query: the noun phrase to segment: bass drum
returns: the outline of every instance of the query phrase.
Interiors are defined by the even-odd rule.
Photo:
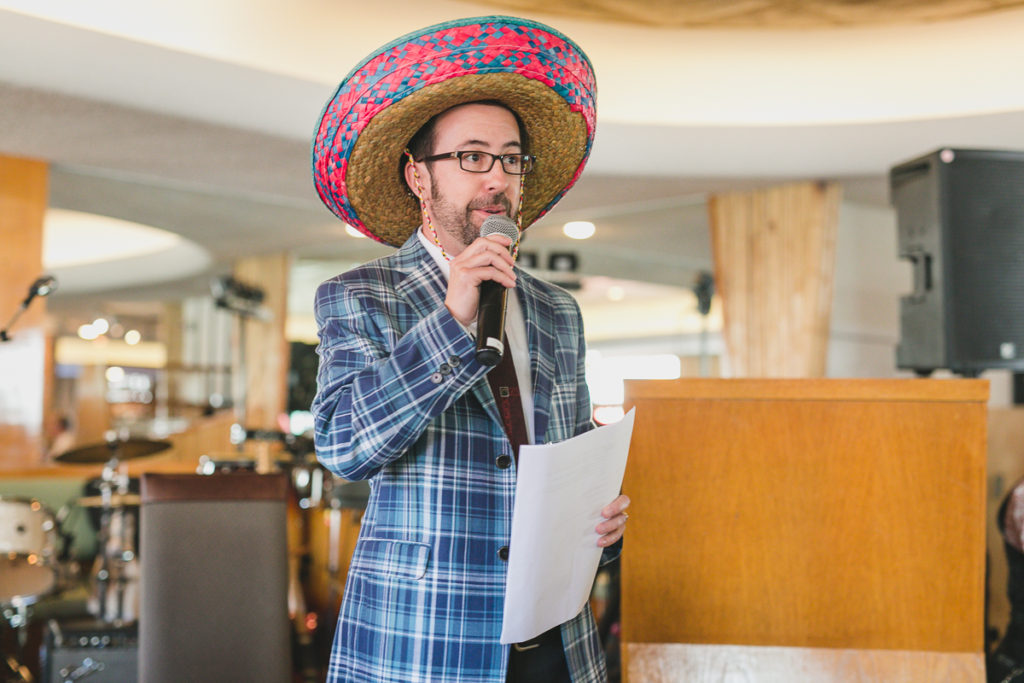
[[[0,498],[0,604],[30,604],[53,591],[56,584],[55,554],[56,536],[56,526],[54,516],[42,503],[34,499]]]

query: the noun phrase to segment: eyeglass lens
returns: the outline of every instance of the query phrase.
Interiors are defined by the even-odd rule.
[[[495,159],[500,159],[504,172],[511,174],[521,174],[529,172],[532,166],[532,160],[528,155],[516,154],[494,155],[486,152],[472,151],[457,152],[462,170],[480,173],[487,172],[492,168]]]

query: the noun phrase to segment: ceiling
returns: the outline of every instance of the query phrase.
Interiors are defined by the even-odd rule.
[[[816,0],[809,2],[786,0],[562,0],[554,8],[547,0],[494,0],[488,4],[516,13],[548,11],[563,16],[665,27],[736,27],[762,29],[852,26],[956,19],[1022,5],[1021,0],[989,0],[985,3],[974,0],[875,0],[867,2],[852,2],[848,0]]]
[[[206,251],[210,264],[200,272],[154,284],[108,288],[70,287],[49,301],[51,311],[85,309],[99,302],[157,300],[207,292],[210,273],[223,272],[239,257],[290,250],[302,261],[357,263],[387,252],[388,248],[350,236],[314,195],[309,172],[309,139],[321,108],[345,73],[369,52],[404,32],[452,18],[508,11],[512,3],[319,0],[179,0],[171,2],[0,0],[0,154],[51,161],[50,200],[52,207],[100,214],[170,230]],[[552,24],[578,42],[594,62],[599,84],[597,138],[587,172],[556,209],[527,233],[526,247],[541,252],[575,250],[584,273],[687,287],[697,271],[712,267],[704,201],[707,194],[807,178],[839,180],[847,202],[887,207],[886,172],[891,165],[942,146],[1024,149],[1024,11],[997,2],[972,5],[993,11],[950,20],[798,29],[786,24],[711,22],[698,28],[639,25],[522,10],[516,13]],[[559,233],[562,221],[588,218],[599,225],[596,236],[585,242],[572,242]],[[119,261],[115,266],[131,281],[133,263]]]

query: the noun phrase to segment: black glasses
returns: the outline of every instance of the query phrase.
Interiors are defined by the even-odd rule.
[[[532,171],[536,157],[527,154],[513,153],[497,155],[481,151],[466,150],[428,156],[419,161],[434,161],[446,159],[458,159],[462,170],[473,173],[488,173],[492,168],[495,161],[500,159],[502,168],[505,173],[513,175],[524,175]]]

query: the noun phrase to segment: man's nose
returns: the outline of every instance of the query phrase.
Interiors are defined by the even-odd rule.
[[[505,172],[500,159],[495,159],[491,169],[483,175],[486,186],[490,189],[498,191],[502,191],[508,187],[510,180],[510,175]]]

